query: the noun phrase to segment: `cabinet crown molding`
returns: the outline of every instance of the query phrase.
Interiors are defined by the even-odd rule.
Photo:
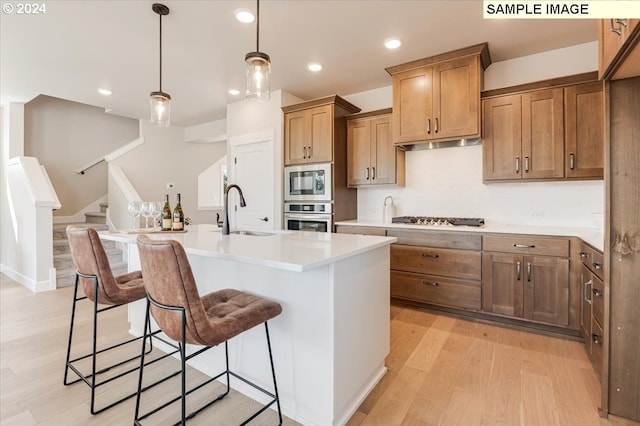
[[[479,44],[440,54],[394,66],[386,68],[384,69],[392,76],[395,74],[417,68],[464,57],[473,56],[480,56],[480,63],[483,71],[492,63],[488,47],[488,43],[484,42]]]

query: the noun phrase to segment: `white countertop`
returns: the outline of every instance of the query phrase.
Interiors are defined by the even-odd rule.
[[[603,232],[595,228],[583,228],[540,226],[511,225],[495,223],[485,223],[484,227],[462,226],[435,226],[421,225],[401,224],[372,220],[351,220],[347,221],[336,222],[336,225],[343,225],[409,229],[455,232],[494,233],[502,233],[555,236],[578,237],[598,250],[603,251],[604,245],[604,236]]]
[[[359,235],[275,230],[263,231],[272,234],[267,236],[243,235],[235,234],[223,236],[216,225],[190,225],[185,233],[152,233],[146,235],[155,239],[173,239],[178,241],[184,246],[187,253],[299,272],[305,271],[328,264],[380,247],[394,243],[397,238]],[[125,243],[134,244],[139,234],[114,231],[101,231],[101,238]]]

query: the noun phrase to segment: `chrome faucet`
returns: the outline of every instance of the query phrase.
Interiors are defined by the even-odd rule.
[[[234,184],[227,185],[224,195],[224,208],[223,219],[222,232],[221,230],[222,235],[230,235],[228,212],[228,193],[232,188],[236,188],[239,194],[240,198],[240,207],[246,207],[246,203],[241,189],[238,185]]]

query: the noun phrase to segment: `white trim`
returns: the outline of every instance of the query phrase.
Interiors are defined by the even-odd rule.
[[[31,291],[37,293],[56,289],[56,280],[55,276],[56,272],[56,268],[50,268],[49,273],[49,279],[43,281],[37,282],[16,271],[4,264],[0,264],[0,272],[6,275],[11,279],[17,282]]]
[[[55,204],[51,207],[54,209],[60,209],[62,206],[60,201],[55,190],[46,170],[46,168],[42,165],[41,164],[42,171],[44,178],[50,189],[52,197],[55,198]],[[39,204],[35,203],[37,204],[35,205],[41,205]]]
[[[133,186],[120,166],[113,164],[109,164],[109,172],[113,178],[115,182],[122,191],[128,201],[142,201],[142,199]]]
[[[185,140],[186,143],[193,143],[200,144],[213,143],[226,142],[227,140],[227,134],[225,133],[226,134],[222,134],[214,136],[213,137],[204,139],[202,138],[195,139]]]
[[[126,144],[123,146],[105,155],[104,158],[108,163],[120,157],[125,154],[141,145],[145,143],[144,137],[139,137],[139,138]]]
[[[232,146],[242,145],[260,142],[275,141],[275,129],[266,131],[237,136],[232,137],[229,141],[231,147]]]

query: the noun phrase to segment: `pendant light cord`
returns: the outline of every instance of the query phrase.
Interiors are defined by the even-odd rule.
[[[160,78],[159,85],[159,91],[162,92],[162,13],[159,13],[159,20],[160,18],[159,27],[160,31],[159,32],[159,80]]]
[[[256,51],[259,52],[259,31],[260,13],[259,0],[257,0],[257,25],[256,44]]]

